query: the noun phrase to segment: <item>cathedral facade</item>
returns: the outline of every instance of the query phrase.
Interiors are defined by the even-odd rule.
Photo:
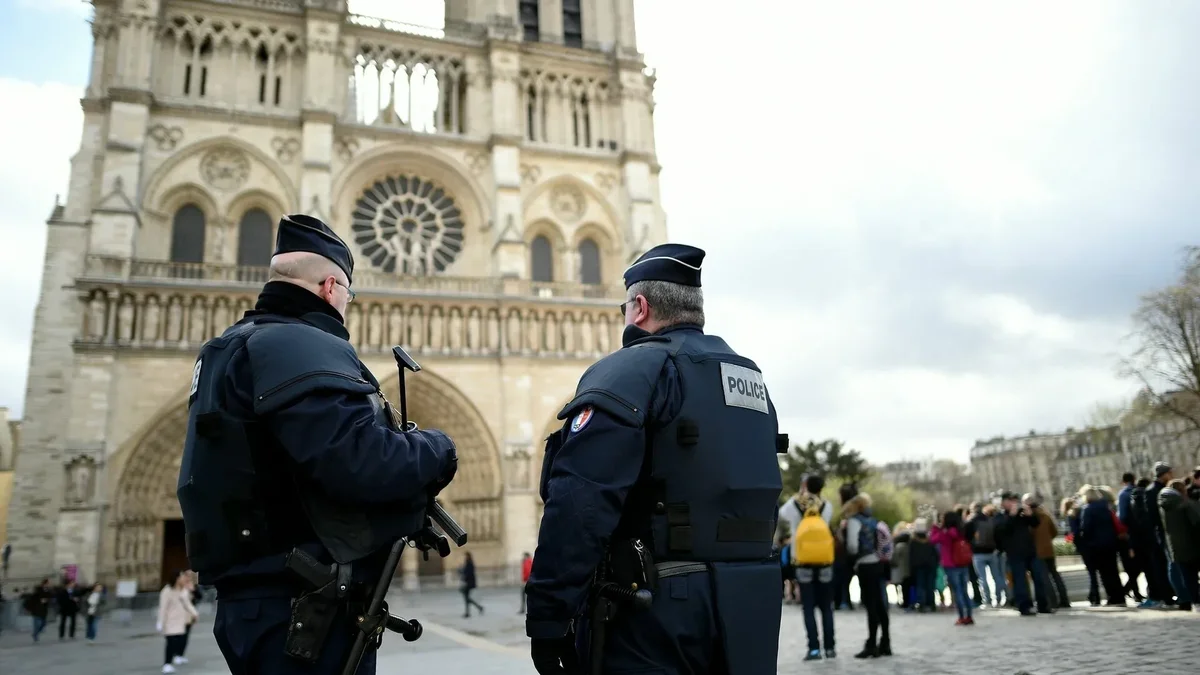
[[[636,48],[632,0],[446,0],[445,27],[434,29],[351,14],[344,0],[93,0],[94,47],[79,152],[72,158],[68,199],[51,214],[9,516],[13,583],[73,570],[84,580],[137,580],[142,590],[158,589],[167,571],[186,564],[176,482],[187,419],[186,398],[196,352],[252,306],[265,278],[281,214],[305,212],[328,221],[355,251],[355,300],[346,312],[351,341],[395,401],[399,382],[389,348],[402,344],[424,368],[406,378],[410,415],[421,427],[444,429],[458,444],[461,469],[443,499],[471,534],[468,546],[481,570],[510,566],[535,547],[541,504],[536,490],[544,440],[586,366],[620,346],[621,272],[631,259],[665,239],[652,120],[654,79]],[[403,556],[405,583],[456,569],[458,550],[446,561]]]

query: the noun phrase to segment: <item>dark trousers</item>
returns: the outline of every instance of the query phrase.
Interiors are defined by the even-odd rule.
[[[1128,542],[1124,542],[1119,548],[1119,552],[1122,566],[1128,578],[1123,587],[1124,594],[1132,594],[1135,600],[1142,601],[1142,596],[1138,583],[1138,578],[1141,573],[1141,567],[1140,558],[1133,554],[1133,548]]]
[[[59,636],[62,640],[68,633],[67,627],[69,621],[69,637],[73,639],[75,637],[77,613],[60,613],[59,618]]]
[[[821,648],[818,638],[818,629],[816,619],[816,611],[820,610],[822,617],[821,636],[823,637],[824,649],[831,650],[835,648],[834,618],[832,596],[833,592],[831,583],[824,583],[814,580],[813,582],[799,583],[800,589],[809,651]],[[814,571],[814,578],[819,573]]]
[[[481,614],[485,610],[479,603],[472,599],[470,595],[474,587],[462,587],[461,592],[464,598],[465,608],[465,612],[464,616],[470,616],[470,608],[473,606],[477,608]]]
[[[186,650],[189,640],[191,631],[194,624],[190,623],[186,626],[181,645],[180,644],[178,655],[183,656]]]
[[[982,604],[982,600],[977,572],[974,564],[967,565],[969,582],[971,589],[971,596],[975,604],[978,605]]]
[[[1195,603],[1200,602],[1200,561],[1194,561],[1190,562],[1177,562],[1176,564],[1183,578],[1184,585],[1189,595],[1190,600]]]
[[[936,605],[934,596],[936,584],[937,572],[937,566],[913,566],[911,570],[916,603],[923,609],[935,609]]]
[[[866,611],[868,622],[868,646],[890,646],[890,640],[889,621],[884,589],[882,571],[885,567],[883,563],[869,563],[858,565],[856,569],[861,593],[861,603]]]
[[[527,581],[522,586],[520,596],[520,608],[519,613],[526,613],[526,602],[527,598],[526,594],[527,586]]]
[[[285,643],[291,615],[291,600],[287,597],[266,598],[244,599],[221,598],[218,603],[213,633],[232,675],[322,675],[341,672],[355,637],[350,617],[344,609],[338,611],[322,651],[316,663],[309,663],[285,654]],[[356,675],[374,675],[376,668],[376,650],[368,648],[362,656]]]
[[[834,569],[834,594],[833,602],[835,607],[846,606],[853,607],[850,597],[850,583],[855,575],[855,568],[848,562],[848,558],[835,562]]]
[[[1120,579],[1117,564],[1117,550],[1113,547],[1092,552],[1093,563],[1103,585],[1108,603],[1113,604],[1124,603],[1124,592]]]
[[[1034,604],[1030,597],[1028,582],[1026,576],[1027,572],[1033,579],[1034,591],[1034,596],[1038,611],[1050,611],[1050,606],[1046,586],[1046,573],[1041,560],[1032,554],[1019,555],[1008,553],[1007,557],[1010,571],[1012,575],[1012,584],[1014,604],[1018,610],[1025,612],[1031,610]]]
[[[1070,608],[1071,602],[1063,579],[1056,567],[1056,558],[1052,556],[1048,558],[1042,558],[1042,563],[1045,568],[1049,582],[1049,589],[1052,593],[1054,597],[1052,599],[1055,606],[1062,608]]]
[[[1147,578],[1150,598],[1154,600],[1174,604],[1174,592],[1169,582],[1168,565],[1164,546],[1160,539],[1156,538],[1148,544],[1149,554],[1145,571]]]
[[[99,618],[94,615],[88,615],[86,618],[86,638],[93,641],[97,636],[97,619]]]
[[[184,634],[166,636],[165,654],[164,659],[164,664],[170,664],[176,656],[182,656],[186,643],[186,633]]]

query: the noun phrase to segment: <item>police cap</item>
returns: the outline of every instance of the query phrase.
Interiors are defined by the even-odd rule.
[[[624,282],[627,289],[633,284],[640,281],[655,280],[670,282],[688,286],[701,287],[701,266],[706,251],[695,247],[681,244],[663,244],[651,248],[626,269],[624,273]]]
[[[330,260],[345,272],[348,283],[352,283],[353,257],[349,248],[326,224],[317,218],[302,214],[283,215],[279,223],[275,250],[273,255],[303,251],[317,254]]]

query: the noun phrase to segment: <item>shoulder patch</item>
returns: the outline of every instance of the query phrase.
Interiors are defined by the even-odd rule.
[[[767,391],[761,373],[752,369],[730,363],[722,362],[720,368],[725,404],[731,406],[740,407],[758,411],[765,414],[769,414]]]
[[[192,396],[197,392],[202,366],[203,359],[201,357],[195,364],[188,397]]]
[[[594,415],[594,409],[592,405],[587,405],[572,419],[571,426],[571,433],[576,433],[582,430],[590,421]]]

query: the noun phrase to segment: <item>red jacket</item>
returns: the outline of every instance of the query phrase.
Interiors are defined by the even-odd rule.
[[[522,579],[523,583],[527,583],[531,574],[532,564],[532,557],[529,558],[522,561]]]

